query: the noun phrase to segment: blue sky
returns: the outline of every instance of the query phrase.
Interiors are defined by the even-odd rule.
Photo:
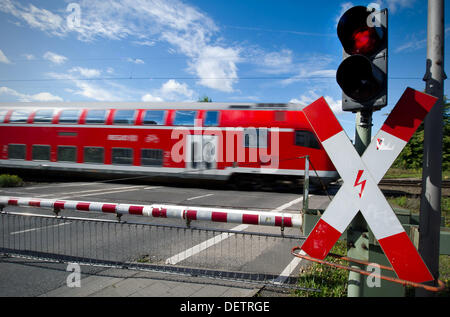
[[[336,34],[337,21],[343,12],[353,5],[365,5],[375,1],[287,0],[163,0],[83,0],[63,1],[48,0],[32,1],[0,0],[0,101],[194,101],[205,94],[217,102],[298,102],[307,104],[324,95],[349,136],[353,138],[355,114],[343,113],[340,108],[341,91],[335,80],[335,73],[341,61],[342,48]],[[389,8],[389,106],[374,114],[373,135],[378,130],[389,112],[407,86],[420,90],[426,86],[422,79],[425,72],[426,48],[427,0],[377,0],[381,6]],[[446,43],[450,34],[450,7],[446,5]],[[448,85],[444,92],[450,95]],[[446,62],[446,74],[450,73]]]

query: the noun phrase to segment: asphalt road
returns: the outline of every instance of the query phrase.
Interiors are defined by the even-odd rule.
[[[192,266],[198,266],[221,270],[254,271],[295,274],[297,263],[292,264],[291,241],[253,236],[237,237],[208,231],[183,229],[162,229],[145,225],[119,226],[115,223],[109,223],[81,221],[62,221],[34,219],[23,220],[23,216],[5,220],[0,227],[0,237],[4,243],[15,248],[38,249],[52,253],[62,253],[82,257],[122,261],[139,259],[159,264],[167,263]],[[188,206],[213,207],[267,211],[275,210],[292,213],[299,213],[302,207],[302,194],[293,192],[253,191],[239,191],[219,186],[200,186],[181,184],[145,184],[117,181],[96,181],[35,183],[22,188],[8,188],[0,191],[0,195],[8,196],[141,204],[161,203]],[[67,264],[3,257],[0,260],[0,296],[38,296],[64,285],[69,272],[66,271]],[[279,234],[281,229],[277,227],[246,226],[223,223],[195,222],[192,226],[198,228],[208,228]],[[122,222],[141,222],[182,227],[186,225],[182,220],[170,219],[152,219],[129,215],[123,215]],[[61,215],[68,217],[93,218],[99,220],[116,220],[114,215],[99,213],[62,211]],[[9,206],[6,210],[10,212],[52,215],[52,211],[39,208],[28,208]],[[329,201],[326,195],[314,194],[309,197],[310,208],[325,208]],[[83,276],[101,273],[104,268],[89,265],[81,267]],[[284,234],[289,235],[301,235],[297,229],[286,228]]]

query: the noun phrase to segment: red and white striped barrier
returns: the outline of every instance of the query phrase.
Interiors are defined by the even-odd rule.
[[[359,211],[363,214],[373,233],[400,279],[420,283],[433,280],[432,276],[386,199],[377,185],[403,148],[436,102],[436,98],[408,88],[405,92],[379,132],[368,147],[361,158],[358,154],[333,113],[324,99],[320,99],[303,110],[325,149],[342,178],[344,183],[301,248],[310,256],[323,260]]]
[[[35,207],[48,208],[54,210],[87,211],[108,213],[137,215],[158,218],[162,218],[183,219],[189,221],[205,221],[269,226],[301,228],[302,224],[302,218],[300,214],[270,212],[227,209],[223,209],[199,207],[193,207],[157,204],[144,205],[121,204],[98,202],[90,202],[50,199],[42,199],[23,197],[14,197],[0,196],[0,206],[14,206]]]

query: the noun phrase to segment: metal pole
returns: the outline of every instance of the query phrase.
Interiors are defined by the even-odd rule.
[[[426,82],[426,92],[440,99],[430,112],[425,120],[424,131],[424,144],[423,167],[422,182],[423,186],[421,195],[419,235],[419,251],[434,278],[438,280],[439,274],[439,251],[441,208],[442,162],[443,116],[443,101],[444,81],[446,77],[444,70],[444,43],[445,39],[444,22],[444,0],[428,0],[428,31],[426,73],[424,79]],[[416,290],[416,296],[432,296],[432,293],[422,290]]]
[[[367,261],[369,260],[369,239],[367,223],[361,213],[359,212],[350,225],[349,229],[347,231],[347,253],[349,257]],[[372,115],[372,111],[362,111],[357,113],[356,120],[355,147],[358,153],[362,155],[370,143],[371,139]],[[363,297],[364,281],[361,274],[352,271],[349,273],[348,284],[348,297]],[[351,266],[360,269],[365,269],[365,266],[354,264]]]
[[[307,213],[307,212],[309,208],[309,156],[306,156],[305,159],[305,169],[304,182],[303,201],[303,213]]]

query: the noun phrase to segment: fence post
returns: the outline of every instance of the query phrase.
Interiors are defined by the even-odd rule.
[[[303,213],[306,214],[309,208],[309,156],[306,156],[305,159],[305,171],[304,175],[303,194]]]

